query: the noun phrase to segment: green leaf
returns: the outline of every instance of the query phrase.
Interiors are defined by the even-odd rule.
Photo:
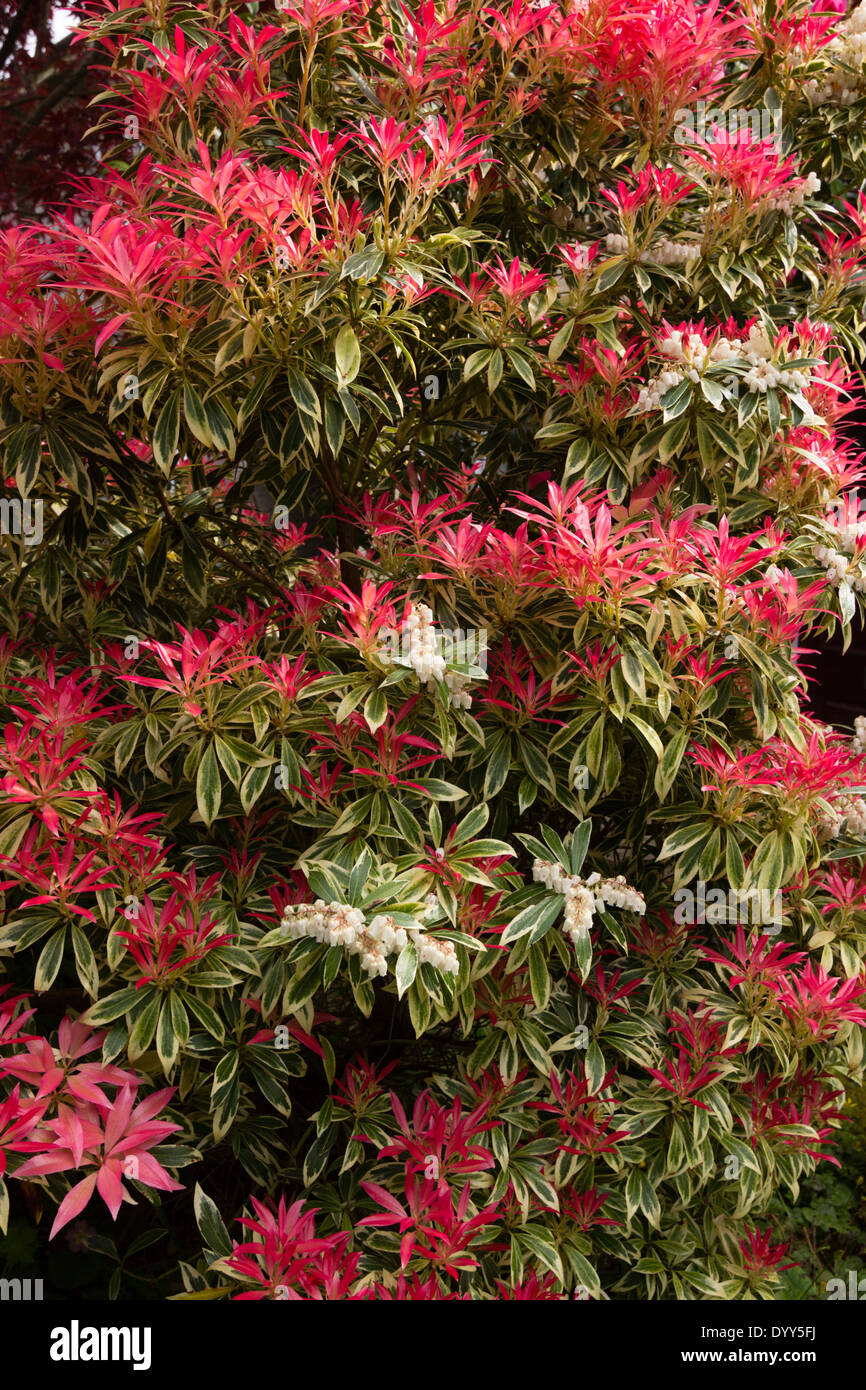
[[[388,705],[385,695],[380,689],[376,689],[370,694],[365,702],[363,712],[366,723],[371,733],[375,733],[378,728],[384,723],[388,716]]]
[[[372,279],[377,273],[384,261],[384,254],[373,245],[365,248],[348,256],[341,269],[340,279],[348,277],[357,281],[364,279]]]
[[[466,382],[479,373],[484,367],[490,361],[492,354],[490,349],[482,349],[471,353],[464,363],[463,378]]]
[[[585,1072],[591,1094],[596,1094],[600,1089],[606,1073],[606,1067],[605,1060],[597,1041],[593,1040],[587,1048],[585,1058]]]
[[[520,353],[510,349],[507,354],[509,362],[516,373],[532,391],[535,387],[535,380],[530,362]]]
[[[743,886],[745,879],[745,866],[743,856],[732,828],[730,826],[727,831],[726,850],[726,871],[729,882],[733,888],[738,889]]]
[[[220,806],[222,793],[220,773],[213,743],[209,743],[199,767],[196,780],[196,797],[199,814],[206,825],[210,827],[217,815]]]
[[[233,786],[238,787],[242,776],[241,766],[234,752],[227,742],[218,735],[214,735],[214,747],[220,763]]]
[[[536,782],[528,776],[524,776],[521,780],[518,789],[518,809],[520,816],[533,804],[537,797],[539,788]]]
[[[324,1171],[327,1166],[329,1158],[334,1146],[335,1138],[333,1132],[328,1132],[323,1135],[317,1137],[307,1151],[304,1158],[302,1178],[305,1187],[309,1187]]]
[[[134,1062],[148,1050],[156,1030],[160,1012],[161,993],[155,989],[149,994],[145,991],[139,991],[139,1001],[144,994],[143,1006],[135,1019],[130,1032],[128,1047],[129,1059]]]
[[[171,995],[163,999],[156,1032],[156,1043],[157,1051],[164,1073],[168,1076],[176,1061],[179,1048],[179,1041],[176,1037],[174,1031],[171,1006]]]
[[[601,1285],[599,1277],[595,1269],[586,1257],[569,1244],[566,1248],[566,1256],[579,1283],[591,1297],[598,1299],[601,1293]]]
[[[44,946],[37,962],[34,977],[34,988],[38,994],[49,989],[56,977],[59,970],[64,951],[66,932],[65,926],[53,933]]]
[[[508,736],[504,736],[491,748],[485,772],[483,794],[484,800],[488,801],[500,791],[506,782],[511,762],[511,743]]]
[[[296,370],[289,368],[287,374],[289,390],[293,400],[301,413],[321,424],[322,419],[321,408],[315,391],[306,376]]]
[[[520,739],[518,745],[519,754],[528,773],[536,783],[555,795],[556,786],[552,770],[546,757],[536,746],[527,739]]]
[[[487,383],[489,394],[494,394],[502,378],[504,367],[504,362],[502,352],[497,347],[492,353],[488,362],[487,377]]]
[[[414,784],[425,792],[436,801],[457,801],[462,799],[468,794],[464,789],[441,779],[430,777],[413,778]]]
[[[271,768],[267,766],[251,768],[244,778],[240,791],[242,807],[248,815],[252,807],[262,794],[271,777]]]
[[[660,738],[654,729],[643,720],[629,711],[628,720],[649,745],[660,762],[663,757],[664,751]]]
[[[706,839],[712,828],[711,823],[703,821],[683,826],[665,839],[657,860],[662,861],[680,854]]]
[[[418,969],[418,954],[415,946],[410,940],[402,949],[398,957],[395,970],[398,992],[398,998],[402,998],[413,983]]]
[[[70,927],[70,931],[76,964],[76,972],[83,987],[90,996],[95,998],[99,988],[99,977],[95,957],[89,941],[83,929],[73,922]]]
[[[361,365],[361,349],[356,335],[351,325],[345,325],[338,334],[335,345],[335,355],[337,368],[340,378],[340,386],[344,387],[353,381],[357,375]]]
[[[661,1214],[661,1207],[654,1188],[646,1174],[637,1169],[640,1173],[640,1194],[639,1205],[652,1226],[658,1226]]]
[[[524,908],[507,926],[500,939],[500,945],[504,946],[538,929],[548,929],[556,920],[564,908],[564,898],[560,895],[545,895],[543,899]]]
[[[85,1022],[93,1026],[100,1026],[111,1023],[127,1013],[140,998],[140,992],[131,986],[118,991],[91,1005],[82,1017]]]
[[[646,697],[645,678],[642,664],[639,659],[632,651],[626,649],[621,652],[621,666],[626,682],[642,702]]]
[[[575,875],[580,873],[590,841],[592,829],[592,822],[590,818],[579,823],[572,835],[569,858],[570,872]]]
[[[189,1039],[190,1029],[188,1016],[183,1001],[176,992],[172,991],[169,995],[169,1001],[171,1013],[171,1025],[178,1042],[179,1047],[185,1046]]]
[[[78,454],[70,447],[65,438],[59,431],[46,425],[45,430],[45,440],[56,467],[69,486],[87,500],[92,500],[92,490],[87,472]]]
[[[154,430],[151,443],[155,460],[163,473],[168,475],[177,450],[180,427],[180,409],[181,393],[177,388],[169,397],[161,411]]]
[[[194,1192],[194,1212],[198,1227],[207,1247],[219,1257],[224,1258],[232,1253],[233,1244],[215,1204],[197,1182]]]
[[[7,471],[14,467],[15,471],[16,486],[23,498],[28,496],[38,478],[41,465],[42,449],[41,432],[38,426],[28,425],[21,426],[13,432],[7,443]]]
[[[549,1000],[551,987],[551,982],[544,954],[539,945],[535,944],[530,947],[528,958],[529,977],[531,990],[538,1011],[546,1009]]]
[[[449,848],[456,848],[475,838],[486,825],[489,815],[489,810],[486,803],[481,803],[470,810],[458,823],[449,841]]]
[[[516,1232],[516,1238],[520,1246],[536,1258],[562,1282],[564,1282],[564,1272],[560,1255],[547,1228],[534,1223],[530,1225],[525,1225]]]
[[[367,882],[372,864],[372,856],[369,849],[365,847],[356,861],[351,871],[349,878],[347,896],[350,903],[354,905],[360,901],[363,890]]]
[[[575,319],[567,321],[559,328],[551,341],[548,351],[548,357],[551,362],[556,362],[567,346],[575,326]]]
[[[219,1041],[223,1040],[225,1031],[222,1022],[214,1010],[191,991],[185,995],[185,1001],[188,1008],[208,1032]]]
[[[677,775],[690,735],[689,730],[683,728],[671,739],[666,748],[656,771],[654,786],[655,791],[660,800],[664,800]]]
[[[189,429],[195,437],[205,446],[212,447],[214,442],[212,438],[203,401],[190,382],[185,382],[183,390],[184,418]]]
[[[19,846],[24,834],[31,822],[30,812],[18,817],[4,827],[0,833],[0,859],[13,858]]]
[[[325,431],[328,444],[335,458],[339,455],[345,438],[345,431],[346,417],[339,403],[329,396],[325,400]],[[303,478],[308,479],[310,473],[304,473]]]

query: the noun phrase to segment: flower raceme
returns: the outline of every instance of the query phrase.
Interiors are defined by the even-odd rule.
[[[533,863],[533,879],[553,891],[566,897],[563,930],[574,943],[588,934],[592,925],[594,912],[611,905],[640,913],[646,912],[646,905],[641,895],[627,885],[622,875],[604,881],[598,873],[594,873],[584,880],[577,875],[567,875],[560,865],[536,858]]]
[[[388,956],[396,952],[402,952],[410,943],[416,950],[421,963],[427,962],[436,969],[454,975],[459,974],[460,962],[450,942],[427,935],[420,925],[404,927],[388,913],[378,913],[368,921],[360,909],[318,899],[312,904],[287,905],[282,920],[282,927],[294,938],[308,937],[346,950],[348,954],[360,956],[361,966],[371,977],[384,976],[388,971]]]

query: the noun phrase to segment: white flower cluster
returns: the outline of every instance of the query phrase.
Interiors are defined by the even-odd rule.
[[[866,515],[856,520],[843,522],[837,514],[829,514],[827,520],[838,531],[840,548],[850,554],[854,553],[859,542],[866,541]]]
[[[640,391],[636,405],[639,414],[656,409],[667,390],[686,379],[698,384],[703,372],[711,366],[735,359],[745,359],[751,366],[743,378],[749,390],[762,392],[779,387],[802,389],[810,384],[812,374],[807,370],[786,368],[772,362],[773,346],[765,330],[759,325],[753,325],[746,340],[731,340],[721,335],[710,348],[699,334],[673,330],[659,345],[659,351],[678,365],[663,371]]]
[[[668,238],[663,238],[648,249],[640,253],[639,260],[644,263],[663,265],[685,265],[699,256],[701,247],[696,243],[676,242]],[[628,250],[628,238],[619,234],[609,234],[606,238],[606,249],[615,255],[625,255]]]
[[[670,388],[680,384],[684,378],[684,374],[680,370],[666,369],[653,378],[640,390],[636,404],[636,410],[639,414],[658,410],[662,398]]]
[[[408,935],[416,947],[420,964],[429,963],[442,972],[458,975],[460,967],[453,943],[429,937],[419,929],[408,929]]]
[[[857,716],[854,722],[855,732],[852,741],[852,751],[860,755],[866,753],[866,716]]]
[[[446,671],[445,678],[449,693],[450,704],[457,708],[471,709],[472,698],[468,691],[471,682],[467,676],[455,671]]]
[[[567,874],[560,864],[535,858],[533,862],[533,880],[566,898],[563,931],[574,944],[587,935],[591,927],[594,913],[608,905],[642,913],[646,910],[645,900],[638,892],[627,885],[622,874],[612,879],[602,879],[596,871],[584,880],[580,876]]]
[[[407,659],[423,684],[445,680],[448,689],[450,702],[454,707],[469,709],[473,700],[467,692],[471,683],[468,677],[458,672],[448,669],[442,650],[441,637],[434,625],[434,615],[428,606],[422,603],[412,605],[411,611],[401,627],[401,635],[408,635],[409,643]]]
[[[414,604],[401,627],[401,633],[409,635],[408,661],[417,674],[421,683],[428,684],[432,681],[441,681],[445,675],[446,663],[441,651],[432,611],[426,604]]]
[[[793,210],[802,205],[806,197],[813,193],[817,193],[821,187],[821,180],[813,173],[809,173],[798,185],[768,197],[767,204],[772,210],[781,210],[790,216]]]
[[[832,529],[837,540],[837,545],[816,545],[813,549],[814,558],[826,569],[828,581],[835,587],[840,588],[845,585],[857,592],[866,592],[866,578],[859,564],[852,561],[859,541],[866,539],[866,518],[840,525],[838,516],[830,513],[825,520]]]
[[[821,57],[833,60],[841,65],[824,73],[821,79],[809,79],[803,85],[804,92],[815,105],[829,103],[850,107],[863,93],[864,75],[862,71],[866,60],[866,0],[837,24],[835,35],[826,46],[821,49]]]
[[[821,813],[819,817],[820,827],[830,836],[837,839],[842,832],[843,827],[851,834],[858,836],[866,836],[866,804],[862,797],[840,796],[833,805],[832,814]]]
[[[866,577],[857,570],[850,574],[851,561],[849,556],[829,546],[817,545],[813,551],[815,559],[826,568],[828,581],[835,587],[840,588],[843,584],[858,592],[866,592]]]
[[[387,972],[387,957],[400,950],[411,940],[417,949],[420,963],[428,962],[438,969],[453,974],[459,973],[459,961],[452,943],[429,938],[421,928],[407,928],[400,926],[388,914],[377,914],[368,922],[360,909],[318,899],[312,904],[286,905],[281,924],[294,938],[309,937],[323,944],[342,947],[351,955],[360,955],[362,967],[370,977],[384,976]],[[428,896],[425,918],[430,916],[436,902],[434,894],[432,905]]]

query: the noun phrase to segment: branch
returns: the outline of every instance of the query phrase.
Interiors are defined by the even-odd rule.
[[[238,557],[221,547],[204,535],[196,534],[196,539],[206,549],[226,562],[255,582],[268,590],[279,598],[281,602],[285,603],[285,590],[268,576],[259,572]],[[151,477],[149,481],[158,500],[165,518],[172,525],[176,524],[174,516],[159,479]]]
[[[281,603],[285,603],[286,591],[268,576],[261,573],[218,545],[207,537],[196,533],[196,540],[217,557],[221,558],[244,574],[253,581],[266,588],[280,599]]]
[[[12,54],[19,39],[26,30],[31,27],[30,20],[32,11],[34,7],[34,0],[19,0],[19,7],[12,21],[0,48],[0,71],[4,67],[8,59]]]
[[[18,134],[19,138],[22,134],[42,120],[64,97],[70,93],[85,75],[93,56],[89,50],[85,50],[74,67],[57,83],[36,108],[21,124]]]

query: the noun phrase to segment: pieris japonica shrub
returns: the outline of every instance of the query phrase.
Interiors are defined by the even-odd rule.
[[[834,1153],[845,1090],[863,1079],[866,809],[863,730],[831,730],[808,713],[809,641],[861,622],[866,586],[863,466],[846,430],[863,350],[865,19],[837,4],[604,0],[483,7],[472,0],[291,0],[275,5],[86,0],[82,28],[101,60],[103,90],[92,114],[104,163],[48,225],[14,227],[0,238],[0,421],[3,458],[0,809],[0,1142],[5,1206],[136,1266],[129,1221],[149,1202],[171,1218],[182,1260],[152,1265],[184,1297],[356,1299],[770,1298],[788,1259],[766,1213]]]

